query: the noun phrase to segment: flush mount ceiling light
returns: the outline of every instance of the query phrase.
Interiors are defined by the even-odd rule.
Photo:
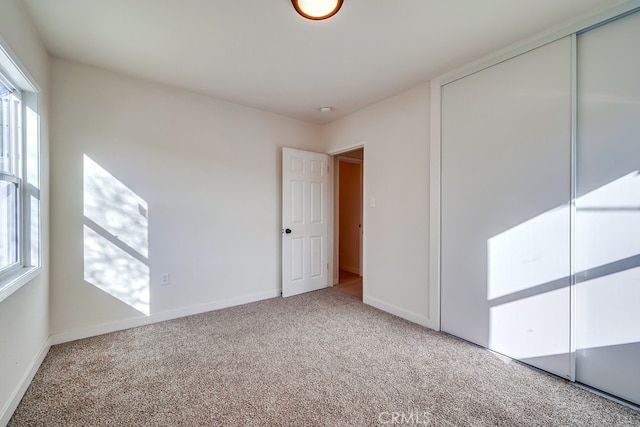
[[[292,0],[292,3],[297,12],[302,16],[308,19],[315,20],[323,20],[331,17],[337,13],[342,6],[343,0]]]
[[[333,108],[329,106],[323,106],[325,107],[320,107],[319,110],[322,113],[328,113],[333,111]]]

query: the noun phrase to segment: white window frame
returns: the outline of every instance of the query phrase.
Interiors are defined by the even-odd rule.
[[[0,37],[0,83],[12,91],[12,95],[20,101],[18,130],[19,148],[13,157],[14,165],[12,173],[0,172],[0,176],[6,180],[16,182],[19,187],[17,205],[17,215],[18,223],[17,230],[18,258],[17,262],[0,270],[0,303],[42,272],[42,253],[41,182],[40,123],[39,116],[41,112],[39,90],[8,48]],[[37,210],[32,212],[32,204]]]

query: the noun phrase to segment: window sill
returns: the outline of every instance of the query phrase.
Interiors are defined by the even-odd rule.
[[[42,267],[24,267],[9,275],[3,278],[0,284],[0,303],[6,299],[15,292],[19,290],[23,285],[36,278],[42,271]]]

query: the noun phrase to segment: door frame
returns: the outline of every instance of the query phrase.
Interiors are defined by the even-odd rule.
[[[338,155],[334,157],[336,161],[335,168],[335,174],[336,180],[334,196],[335,210],[334,223],[335,231],[334,236],[335,242],[334,247],[337,253],[334,256],[334,260],[337,264],[336,267],[339,273],[339,259],[340,227],[340,218],[339,214],[341,208],[339,203],[340,191],[340,161],[356,164],[360,165],[360,170],[359,183],[361,200],[359,224],[360,222],[359,237],[359,246],[358,250],[359,262],[359,269],[358,273],[361,278],[363,275],[363,269],[362,265],[363,259],[363,222],[364,208],[363,171],[364,159],[359,159]]]
[[[339,242],[337,234],[338,228],[338,206],[336,202],[336,198],[338,194],[337,183],[337,160],[340,154],[356,150],[361,148],[364,149],[362,164],[362,213],[361,246],[361,263],[360,267],[363,285],[363,299],[365,294],[366,268],[366,233],[367,213],[365,206],[367,182],[366,177],[366,140],[359,143],[335,149],[327,152],[330,157],[334,173],[330,175],[330,182],[328,198],[329,224],[329,235],[332,240],[330,247],[329,246],[330,253],[328,257],[330,264],[330,269],[333,273],[332,286],[337,284],[339,280],[339,261],[337,257],[339,253],[337,246]]]

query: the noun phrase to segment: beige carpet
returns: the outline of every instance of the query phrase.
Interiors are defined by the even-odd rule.
[[[640,426],[640,412],[608,401],[557,378],[504,359],[478,347],[432,331],[363,305],[356,299],[333,288],[286,299],[279,298],[109,334],[53,347],[8,425],[12,426],[228,426],[240,425],[291,426],[401,425],[462,426],[515,426],[531,425]]]

